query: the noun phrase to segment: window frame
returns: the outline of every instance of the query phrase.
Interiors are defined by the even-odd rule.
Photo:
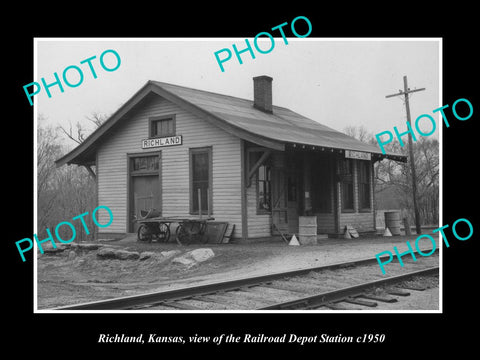
[[[201,210],[202,215],[208,215],[210,209],[210,215],[214,214],[213,213],[213,170],[212,147],[210,146],[207,147],[189,148],[189,211],[191,215],[199,215],[200,211],[194,209],[194,196],[198,196],[196,192],[194,191],[193,186],[194,181],[193,176],[193,155],[198,154],[206,153],[208,157],[208,167],[209,165],[208,174],[208,202],[205,210]]]
[[[149,138],[160,138],[174,136],[176,135],[176,118],[175,114],[171,114],[173,115],[153,116],[148,118],[148,126]],[[153,131],[154,123],[162,121],[169,121],[167,120],[171,120],[173,124],[173,128],[172,133],[167,134],[155,135],[154,135]]]
[[[255,187],[255,209],[256,215],[268,215],[272,214],[272,173],[273,169],[271,157],[269,157],[256,169],[251,178],[252,180],[251,185]],[[269,185],[270,205],[270,211],[260,206],[260,184],[259,175],[260,169],[264,167],[268,169],[270,173]],[[247,174],[263,155],[264,152],[268,150],[267,148],[254,147],[247,149],[247,157],[246,162]]]
[[[345,158],[341,160],[344,164],[340,163],[339,165],[340,167],[339,171],[342,177],[340,184],[341,200],[341,209],[342,213],[351,213],[355,212],[355,172],[354,168],[356,163],[351,159]],[[344,193],[345,195],[345,186],[351,184],[352,192],[351,201],[352,199],[352,207],[346,207],[345,198]],[[350,172],[348,174],[343,172],[344,166],[347,163],[349,163]]]
[[[273,207],[272,200],[272,167],[268,161],[264,162],[257,170],[255,175],[256,177],[256,214],[261,215],[272,214],[272,205]],[[268,210],[260,206],[260,182],[264,182],[267,185],[268,182],[269,202],[270,209]],[[268,180],[260,180],[260,169],[265,168],[265,175]]]
[[[128,155],[129,159],[129,172],[130,176],[137,176],[158,175],[161,170],[161,152],[153,152],[151,153],[144,153],[138,154]],[[134,170],[134,163],[136,159],[140,159],[143,158],[154,158],[157,160],[158,168],[156,169],[144,169]]]
[[[371,192],[372,192],[371,183],[372,180],[371,175],[371,162],[364,160],[358,160],[357,163],[357,175],[358,197],[358,207],[360,212],[370,212],[372,207]],[[361,182],[362,169],[361,171],[362,166],[366,170],[367,182]],[[368,197],[364,197],[363,192],[363,187],[360,185],[366,185],[368,189]],[[362,200],[366,199],[368,200],[368,207],[363,207]]]

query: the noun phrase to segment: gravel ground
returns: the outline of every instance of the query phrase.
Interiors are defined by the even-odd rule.
[[[405,236],[385,237],[377,236],[354,239],[320,239],[317,245],[290,246],[282,242],[264,242],[241,244],[196,244],[182,247],[174,243],[139,243],[133,235],[121,240],[102,244],[131,251],[155,253],[147,260],[100,260],[97,256],[98,250],[85,251],[81,250],[72,251],[68,249],[56,255],[39,255],[37,259],[37,309],[45,309],[72,304],[155,291],[251,276],[373,257],[383,251],[393,251],[393,246],[397,246],[399,253],[408,250],[405,242],[409,241],[414,249],[416,236]],[[194,249],[209,248],[216,254],[213,258],[190,267],[172,262],[172,259]],[[438,308],[438,298],[431,296],[430,308]],[[420,243],[421,250],[431,249],[431,244],[425,240]],[[178,250],[168,256],[162,256],[159,252]],[[398,266],[398,264],[390,264],[385,267],[387,273],[390,266]]]

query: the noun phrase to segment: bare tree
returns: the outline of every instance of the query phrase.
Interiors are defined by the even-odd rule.
[[[58,129],[71,140],[78,144],[81,144],[91,132],[103,124],[108,117],[106,114],[102,114],[97,112],[92,112],[90,116],[85,116],[86,119],[94,125],[94,129],[87,128],[78,121],[73,129],[71,122],[69,122],[69,127],[67,131],[62,125],[58,126]]]
[[[86,119],[93,123],[95,126],[95,128],[97,128],[101,126],[106,120],[108,117],[108,115],[97,112],[92,112],[90,116],[86,116]]]
[[[348,135],[355,138],[360,141],[367,143],[369,143],[371,140],[373,136],[372,135],[364,125],[359,125],[361,126],[348,126],[344,128],[343,132]]]
[[[39,115],[38,121],[37,138],[37,194],[38,224],[39,228],[43,228],[48,223],[54,209],[53,205],[57,198],[57,194],[54,190],[54,180],[56,172],[56,168],[54,163],[54,159],[60,157],[62,150],[56,130],[51,126],[44,126],[45,118],[43,115]]]
[[[84,141],[85,137],[84,130],[80,122],[77,122],[75,128],[76,126],[75,132],[72,128],[72,125],[69,121],[69,127],[68,131],[62,126],[58,126],[58,129],[64,133],[69,139],[77,143],[77,144],[81,144]]]
[[[420,137],[417,141],[413,143],[414,156],[417,175],[418,205],[423,224],[437,224],[439,212],[439,145],[438,140],[428,137]],[[408,217],[412,224],[414,218],[413,209],[413,202],[411,196],[412,191],[411,170],[409,163],[403,163],[385,159],[375,164],[374,173],[374,183],[375,199],[377,204],[385,203],[389,199],[394,201],[400,209],[404,209],[404,215]],[[362,126],[350,126],[344,129],[345,133],[367,143],[378,144],[373,135]],[[387,151],[402,154],[408,157],[408,152],[406,147],[401,147],[398,141],[393,141],[386,146]],[[394,199],[390,198],[394,195]]]
[[[79,144],[85,140],[89,131],[79,123],[74,127],[70,126],[68,130],[61,126],[55,128],[50,125],[46,125],[44,116],[40,116],[38,122],[37,141],[37,215],[38,236],[46,236],[46,229],[54,229],[59,222],[68,221],[75,223],[70,219],[86,212],[91,213],[96,205],[96,188],[95,181],[84,167],[74,166],[64,166],[58,169],[54,162],[67,151],[65,146],[62,142],[62,134],[77,144]],[[92,237],[93,231],[87,234],[83,230],[83,225],[79,221],[76,225],[76,241],[82,241]],[[94,112],[88,119],[96,127],[100,126],[107,117]],[[69,239],[73,235],[68,227],[60,227],[59,234],[63,239]],[[89,229],[94,229],[91,217],[84,218]]]

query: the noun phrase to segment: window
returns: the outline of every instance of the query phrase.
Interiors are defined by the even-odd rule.
[[[154,117],[149,119],[150,125],[150,130],[149,136],[150,138],[159,137],[163,137],[174,136],[176,133],[176,125],[174,116],[169,116],[167,117]]]
[[[358,178],[359,200],[359,209],[370,209],[371,205],[370,192],[370,161],[358,161]]]
[[[314,165],[311,170],[311,193],[312,211],[319,213],[330,213],[332,210],[332,164],[330,160],[325,158],[315,159]]]
[[[157,156],[144,156],[140,157],[135,157],[131,158],[132,169],[132,172],[147,172],[158,171],[159,169],[159,157]]]
[[[271,212],[271,170],[270,166],[264,164],[259,167],[257,173],[258,198],[258,205],[257,210],[260,212]]]
[[[210,210],[211,212],[212,198],[211,174],[212,168],[212,163],[211,148],[199,148],[195,149],[190,149],[190,214],[199,214],[199,192],[200,190],[201,212],[203,214],[207,214],[210,206]]]
[[[340,161],[339,166],[340,167],[339,172],[341,183],[342,208],[342,211],[348,212],[350,211],[354,211],[354,201],[353,166],[353,161],[349,159],[344,159]]]
[[[270,213],[272,208],[271,199],[271,167],[270,162],[267,158],[256,170],[256,190],[257,210],[257,214],[263,214]],[[253,169],[259,161],[264,153],[265,152],[259,151],[253,151],[253,150],[248,153],[248,169]]]

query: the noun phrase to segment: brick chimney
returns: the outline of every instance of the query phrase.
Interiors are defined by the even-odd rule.
[[[265,75],[253,77],[254,85],[254,107],[258,109],[268,113],[272,113],[272,84],[273,78]]]

